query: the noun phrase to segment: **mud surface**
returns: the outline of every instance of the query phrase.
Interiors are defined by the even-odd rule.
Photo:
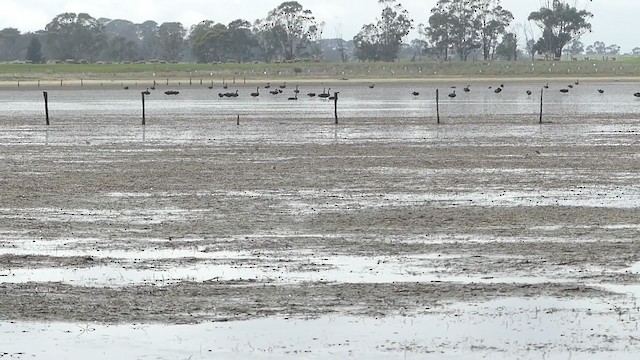
[[[327,315],[366,317],[417,316],[443,311],[456,304],[470,305],[509,299],[552,299],[612,304],[603,311],[612,317],[639,312],[635,300],[640,279],[640,123],[636,114],[556,114],[544,124],[536,124],[528,114],[514,113],[495,117],[451,116],[438,126],[431,117],[344,118],[337,127],[327,118],[250,119],[240,124],[197,116],[192,120],[161,118],[143,128],[120,119],[102,123],[91,113],[76,115],[46,129],[27,116],[3,119],[0,142],[0,320],[87,322],[109,324],[151,323],[176,324],[283,318],[317,319]]]

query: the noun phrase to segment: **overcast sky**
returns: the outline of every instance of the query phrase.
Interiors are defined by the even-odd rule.
[[[17,28],[23,32],[41,30],[57,15],[64,12],[85,12],[96,18],[126,19],[138,23],[148,20],[153,20],[159,23],[171,21],[179,21],[187,28],[194,24],[206,19],[224,23],[240,18],[252,21],[265,17],[270,10],[281,4],[285,0],[91,0],[1,0],[0,9],[0,29],[8,27]],[[640,46],[640,41],[632,30],[640,12],[640,0],[569,0],[577,2],[579,8],[586,8],[596,15],[592,21],[593,33],[583,37],[582,41],[587,45],[597,41],[603,41],[608,45],[616,43],[622,47],[622,52],[629,52],[632,48]],[[310,9],[319,21],[325,21],[324,37],[334,37],[341,31],[344,38],[352,38],[364,24],[373,22],[381,12],[376,0],[298,0],[306,9]],[[540,8],[541,0],[502,0],[503,7],[513,12],[515,17],[514,24],[524,24],[529,13]],[[438,0],[400,0],[401,4],[409,11],[416,24],[427,22],[430,10]]]

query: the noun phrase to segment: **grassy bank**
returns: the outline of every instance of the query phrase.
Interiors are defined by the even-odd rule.
[[[429,79],[462,77],[467,78],[553,78],[557,77],[582,78],[613,78],[640,77],[640,61],[635,58],[628,58],[615,61],[538,61],[528,61],[508,62],[504,61],[434,62],[356,63],[331,63],[325,62],[278,64],[141,64],[0,64],[0,81],[26,81],[35,80],[52,81],[62,79],[113,80],[142,79],[187,79],[191,78],[195,81],[229,80],[233,78],[250,80],[307,79],[347,79],[351,80],[380,79]]]

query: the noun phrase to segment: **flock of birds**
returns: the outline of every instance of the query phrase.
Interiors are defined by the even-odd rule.
[[[318,94],[314,92],[310,92],[306,94],[308,97],[313,98],[315,97],[328,99],[330,100],[334,100],[336,96],[330,95],[331,87],[327,90],[325,86],[322,93]],[[271,83],[267,83],[264,87],[272,95],[279,95],[284,93],[284,91],[287,87],[287,83],[285,82],[272,90],[270,89],[272,88]],[[239,97],[238,90],[234,92],[221,92],[217,94],[221,98],[227,97],[230,98]],[[298,100],[298,96],[300,92],[299,86],[297,84],[295,90],[293,90],[293,96],[287,98],[289,99],[287,100],[294,101]],[[250,96],[254,97],[258,97],[261,95],[260,90],[260,86],[257,86],[255,92],[250,93]],[[228,84],[224,83],[223,88],[226,89],[228,88]],[[209,86],[209,89],[213,89],[213,86]]]
[[[326,86],[321,93],[310,92],[306,94],[309,98],[319,97],[318,98],[334,100],[336,95],[331,95],[331,88],[327,89]],[[272,89],[271,83],[267,83],[264,87],[273,96],[282,94],[287,87],[287,83],[285,82],[276,88]],[[221,92],[217,94],[221,98],[236,98],[240,95],[237,89],[235,92]],[[559,89],[560,93],[567,93],[576,86],[581,83],[577,79],[575,82]],[[505,87],[503,83],[496,87],[490,86],[487,88],[497,94],[502,92]],[[292,96],[287,99],[293,101],[298,100],[298,94],[301,93],[297,84]],[[457,98],[456,85],[450,88],[454,90],[448,94],[449,98]],[[254,92],[250,93],[250,97],[257,97],[261,96],[259,85]],[[172,90],[166,90],[164,95],[178,95],[180,91]],[[145,95],[151,95],[150,89],[155,91],[155,82],[154,85],[142,92]],[[466,93],[471,92],[471,85],[467,85],[462,90]],[[420,95],[420,91],[413,91],[412,94],[415,98]],[[525,91],[529,97],[534,93],[529,89]],[[596,91],[602,95],[606,91],[600,88]],[[367,86],[371,89],[375,89],[375,84],[372,83]],[[633,94],[636,98],[640,98],[640,91]],[[223,85],[224,90],[228,89],[228,85],[225,81]],[[549,82],[542,87],[549,90]],[[214,89],[213,83],[208,89]],[[130,89],[126,85],[123,89]]]

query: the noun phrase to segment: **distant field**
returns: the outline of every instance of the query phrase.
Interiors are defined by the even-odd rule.
[[[296,78],[319,79],[431,79],[439,77],[610,77],[640,77],[640,59],[636,57],[628,57],[612,61],[595,60],[561,61],[526,61],[510,62],[502,61],[434,62],[356,63],[334,63],[324,62],[280,64],[192,64],[188,63],[168,64],[22,64],[0,63],[0,81],[16,81],[72,79],[104,80],[151,79],[190,79],[207,81],[234,78],[252,80],[285,79]]]

